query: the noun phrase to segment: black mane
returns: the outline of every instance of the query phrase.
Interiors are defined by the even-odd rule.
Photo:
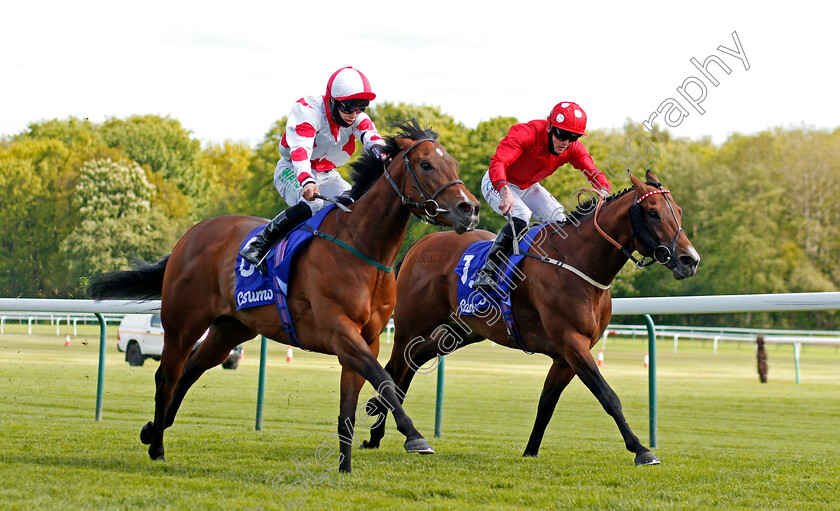
[[[349,193],[351,198],[358,200],[374,183],[383,173],[383,162],[366,150],[359,159],[351,164],[351,179],[353,186]],[[386,145],[382,152],[390,158],[395,157],[401,150],[396,142],[395,138],[408,138],[414,140],[418,140],[426,138],[437,139],[439,134],[428,127],[422,129],[415,117],[405,121],[397,122],[392,125],[397,131],[396,135],[386,138]]]
[[[599,197],[595,196],[579,204],[574,211],[566,212],[568,219],[564,223],[570,223],[572,217],[576,222],[593,214],[596,209]],[[615,193],[606,197],[605,202],[608,203],[613,200],[620,197],[635,189],[631,187]],[[647,185],[652,186],[658,189],[662,187],[661,183],[649,179],[645,181]]]
[[[596,208],[599,199],[598,195],[593,197],[577,205],[574,211],[566,212],[567,219],[564,223],[571,223],[571,219],[574,219],[576,223],[585,218],[593,214]],[[605,198],[605,202],[608,203],[624,195],[629,192],[635,190],[631,187],[610,195]]]

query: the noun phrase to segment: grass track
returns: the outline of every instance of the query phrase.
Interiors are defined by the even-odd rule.
[[[435,374],[417,375],[405,407],[438,452],[433,456],[406,455],[391,419],[382,447],[375,451],[354,450],[352,475],[320,470],[312,461],[319,444],[333,444],[338,405],[339,368],[336,358],[296,351],[293,364],[285,364],[285,346],[270,343],[263,431],[254,431],[259,343],[251,341],[238,371],[210,370],[189,393],[174,426],[166,432],[167,461],[151,462],[138,436],[140,427],[152,417],[154,360],[139,368],[129,367],[109,337],[103,421],[94,421],[99,333],[95,327],[82,327],[68,349],[48,326],[38,335],[0,335],[0,467],[0,509],[289,509],[377,509],[839,509],[840,481],[840,355],[834,347],[806,347],[796,386],[792,348],[769,346],[770,383],[758,384],[752,346],[722,343],[716,355],[709,344],[681,342],[677,354],[668,340],[659,343],[659,424],[657,453],[663,465],[635,468],[614,424],[577,379],[564,392],[536,459],[522,457],[549,360],[482,343],[447,356],[443,439],[434,439]],[[647,373],[642,364],[646,340],[610,338],[602,371],[621,399],[628,422],[644,443],[648,443]],[[297,481],[296,465],[306,461],[315,481],[281,496],[272,491],[272,481],[283,471],[275,490]],[[387,360],[389,345],[384,345],[380,360]],[[362,398],[373,395],[366,385]]]

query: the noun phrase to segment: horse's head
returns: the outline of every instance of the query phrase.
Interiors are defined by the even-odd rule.
[[[437,134],[430,130],[421,130],[415,119],[397,126],[401,131],[392,141],[396,145],[391,164],[387,170],[395,187],[402,197],[403,203],[417,215],[433,223],[452,227],[460,234],[474,229],[478,223],[480,206],[474,195],[467,189],[458,177],[458,163],[437,140]]]
[[[635,201],[630,210],[630,220],[634,235],[635,249],[644,256],[651,257],[671,270],[674,276],[678,280],[693,276],[696,272],[700,258],[681,226],[682,210],[674,200],[669,191],[663,188],[658,179],[652,172],[647,171],[645,183],[631,175],[631,179],[635,193]]]

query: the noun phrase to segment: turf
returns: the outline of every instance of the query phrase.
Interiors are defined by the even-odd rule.
[[[5,509],[436,509],[840,509],[840,442],[836,441],[840,416],[840,354],[835,347],[808,347],[803,350],[798,385],[791,346],[769,346],[769,384],[759,384],[752,345],[722,343],[714,355],[711,343],[680,341],[678,353],[666,338],[658,344],[658,445],[654,450],[663,465],[635,468],[614,423],[577,379],[564,391],[537,458],[522,458],[549,360],[485,343],[466,348],[447,357],[443,436],[434,439],[435,372],[416,376],[405,409],[438,453],[430,456],[407,455],[392,420],[379,450],[354,450],[352,475],[321,469],[315,462],[319,446],[335,446],[339,369],[336,358],[295,350],[293,363],[285,363],[286,346],[270,343],[263,430],[255,431],[259,341],[248,342],[239,370],[209,370],[189,393],[174,426],[165,433],[166,462],[152,462],[139,439],[139,428],[152,417],[154,372],[159,363],[149,360],[143,367],[129,367],[110,336],[108,342],[103,421],[94,421],[99,334],[95,326],[81,327],[68,348],[53,327],[42,326],[31,336],[9,324],[0,339],[0,462],[0,508]],[[646,339],[609,338],[602,373],[621,399],[627,420],[644,444],[649,444],[647,370],[643,367]],[[384,343],[380,361],[387,361],[390,345]],[[358,425],[356,442],[367,437],[362,425]],[[370,397],[373,391],[366,385],[361,397]]]

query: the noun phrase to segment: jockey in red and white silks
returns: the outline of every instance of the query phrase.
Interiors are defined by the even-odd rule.
[[[507,135],[499,144],[481,183],[481,190],[485,200],[495,212],[504,216],[511,215],[516,232],[507,224],[501,229],[489,253],[486,265],[478,272],[474,288],[492,288],[496,286],[495,270],[502,257],[510,252],[515,236],[525,228],[532,217],[539,222],[561,221],[565,219],[564,208],[539,182],[553,173],[561,166],[567,163],[580,170],[594,187],[607,191],[611,188],[609,181],[597,167],[585,147],[578,139],[585,134],[587,116],[582,108],[574,102],[560,102],[553,108],[547,120],[536,120],[512,126]]]
[[[335,169],[346,164],[354,152],[357,140],[361,141],[365,150],[385,144],[372,121],[366,113],[360,111],[348,126],[343,126],[334,121],[329,111],[329,96],[309,96],[298,100],[289,114],[285,132],[280,142],[280,159],[277,163],[274,175],[274,185],[289,205],[294,205],[303,200],[303,190],[310,183],[316,184],[324,196],[336,197],[349,190],[350,186]],[[324,207],[324,200],[307,201],[313,213]]]
[[[315,197],[319,194],[337,199],[352,188],[335,169],[347,163],[355,150],[357,140],[361,141],[365,149],[381,157],[381,148],[386,145],[372,121],[364,111],[375,96],[366,75],[351,67],[338,69],[330,78],[324,96],[306,96],[295,103],[287,119],[286,130],[279,145],[281,157],[276,166],[274,177],[275,186],[290,207],[275,217],[258,236],[249,241],[240,253],[243,259],[258,267],[261,272],[266,273],[263,261],[270,248],[293,228],[306,220],[325,205],[325,201]]]

